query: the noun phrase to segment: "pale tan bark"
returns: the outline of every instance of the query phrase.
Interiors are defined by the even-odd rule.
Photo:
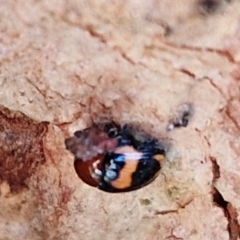
[[[239,68],[240,52],[240,2],[236,0],[229,1],[219,0],[185,0],[115,1],[111,0],[95,1],[74,0],[64,1],[2,0],[0,6],[0,101],[1,105],[0,126],[0,180],[0,240],[27,239],[127,239],[132,240],[161,239],[212,240],[239,239],[240,203],[240,91],[239,87],[240,72]],[[73,168],[73,156],[65,150],[64,139],[79,130],[102,118],[123,122],[135,122],[147,131],[167,144],[167,160],[159,177],[150,185],[137,191],[120,194],[109,194],[88,186],[79,180]],[[177,118],[184,103],[191,107],[188,126],[167,131],[170,122]],[[35,154],[30,150],[37,144],[41,153]],[[14,151],[19,151],[13,162],[9,160]],[[24,166],[26,175],[20,176]],[[12,118],[21,120],[11,123]]]

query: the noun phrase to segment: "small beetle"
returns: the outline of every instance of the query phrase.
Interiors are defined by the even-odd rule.
[[[88,185],[97,187],[102,190],[108,192],[125,192],[138,189],[152,182],[158,175],[165,158],[165,151],[164,149],[155,138],[149,137],[134,129],[129,125],[125,125],[122,127],[115,123],[111,122],[109,122],[102,124],[96,124],[89,128],[75,132],[74,137],[66,139],[65,144],[67,149],[75,155],[74,167],[79,177]]]

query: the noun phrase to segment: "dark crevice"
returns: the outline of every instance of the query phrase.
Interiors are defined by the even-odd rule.
[[[183,68],[179,69],[178,70],[184,74],[188,75],[189,77],[194,78],[196,77],[196,75],[188,70]]]
[[[173,31],[174,33],[173,28],[168,25],[163,25],[164,31],[164,36],[166,37],[170,37],[168,36],[172,35]]]
[[[216,12],[219,8],[221,4],[221,1],[219,0],[202,0],[198,1],[198,7],[199,7],[198,9],[200,14],[211,14]]]
[[[227,4],[231,2],[231,0],[198,0],[197,3],[197,7],[199,14],[204,15],[211,15],[218,12],[219,13],[220,13],[219,10],[224,10],[224,7],[226,7],[226,3]]]
[[[94,38],[96,38],[101,42],[105,44],[107,43],[105,42],[107,42],[105,38],[102,34],[98,34],[97,31],[95,31],[93,26],[89,25],[87,25],[83,28]]]
[[[212,195],[213,197],[213,202],[217,204],[219,206],[223,208],[226,213],[227,206],[228,204],[228,202],[224,200],[224,199],[218,190],[217,190],[214,186]]]
[[[175,213],[179,211],[177,210],[164,210],[160,211],[155,211],[155,215],[164,215],[172,213]]]
[[[213,186],[219,177],[220,179],[220,168],[216,160],[216,158],[212,157],[210,157],[210,159],[212,163],[213,180]]]
[[[131,58],[126,55],[128,54],[126,54],[122,51],[120,51],[121,56],[128,62],[133,65],[135,65],[135,63]]]
[[[215,158],[214,157],[210,157],[212,164],[213,178],[212,197],[213,201],[215,204],[223,209],[224,213],[228,220],[228,224],[227,229],[229,233],[229,239],[232,240],[237,240],[240,235],[240,226],[237,219],[238,217],[237,211],[236,210],[232,205],[231,203],[226,201],[223,197],[219,190],[214,186],[215,182],[220,178],[220,168]]]
[[[219,191],[214,187],[213,188],[213,202],[224,210],[225,216],[227,217],[228,221],[228,226],[227,226],[230,238],[228,239],[233,240],[237,240],[240,235],[240,226],[237,219],[238,217],[237,211],[236,210],[230,202],[225,201],[223,197]]]

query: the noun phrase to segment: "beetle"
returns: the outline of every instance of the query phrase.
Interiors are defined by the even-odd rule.
[[[122,126],[113,122],[108,122],[101,124],[96,124],[86,129],[74,133],[74,137],[66,139],[65,142],[66,148],[75,155],[74,165],[76,172],[81,180],[91,186],[97,187],[101,190],[114,193],[119,192],[126,192],[135,190],[147,185],[153,181],[158,175],[165,159],[165,150],[158,140],[145,134],[140,131],[133,128],[132,125],[126,124]]]

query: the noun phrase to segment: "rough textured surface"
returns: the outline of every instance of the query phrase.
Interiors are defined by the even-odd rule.
[[[29,117],[28,121],[50,122],[46,134],[35,125],[32,136],[36,138],[32,143],[37,153],[43,151],[45,160],[44,164],[38,164],[33,174],[30,173],[24,182],[27,187],[15,193],[5,174],[8,164],[4,164],[6,154],[19,131],[12,131],[14,137],[3,149],[0,160],[5,169],[0,169],[0,239],[74,239],[155,239],[234,240],[239,239],[240,205],[239,175],[240,169],[240,146],[239,142],[240,128],[240,72],[239,68],[240,52],[240,2],[236,0],[197,0],[105,1],[64,0],[42,1],[27,0],[23,1],[3,0],[0,5],[1,20],[0,25],[0,103],[11,111],[18,111]],[[155,137],[163,139],[168,146],[167,161],[160,176],[150,185],[135,192],[116,195],[109,194],[99,191],[84,184],[77,178],[73,166],[73,157],[64,149],[64,140],[77,130],[81,130],[101,118],[105,118],[122,122],[135,122]],[[191,107],[191,114],[187,126],[166,131],[173,119],[179,119],[179,108],[188,103]],[[38,130],[43,139],[41,145],[38,140]],[[16,162],[16,172],[23,166]],[[24,145],[17,151],[25,152]],[[16,185],[21,181],[16,177]],[[8,122],[10,128],[14,123]]]
[[[46,129],[47,123],[42,123],[38,124],[32,121],[22,114],[18,113],[12,113],[6,109],[0,107],[0,154],[1,158],[0,165],[0,181],[6,181],[10,187],[11,192],[18,192],[22,190],[26,186],[25,180],[34,174],[39,165],[44,163],[45,161],[42,145],[42,138]]]

